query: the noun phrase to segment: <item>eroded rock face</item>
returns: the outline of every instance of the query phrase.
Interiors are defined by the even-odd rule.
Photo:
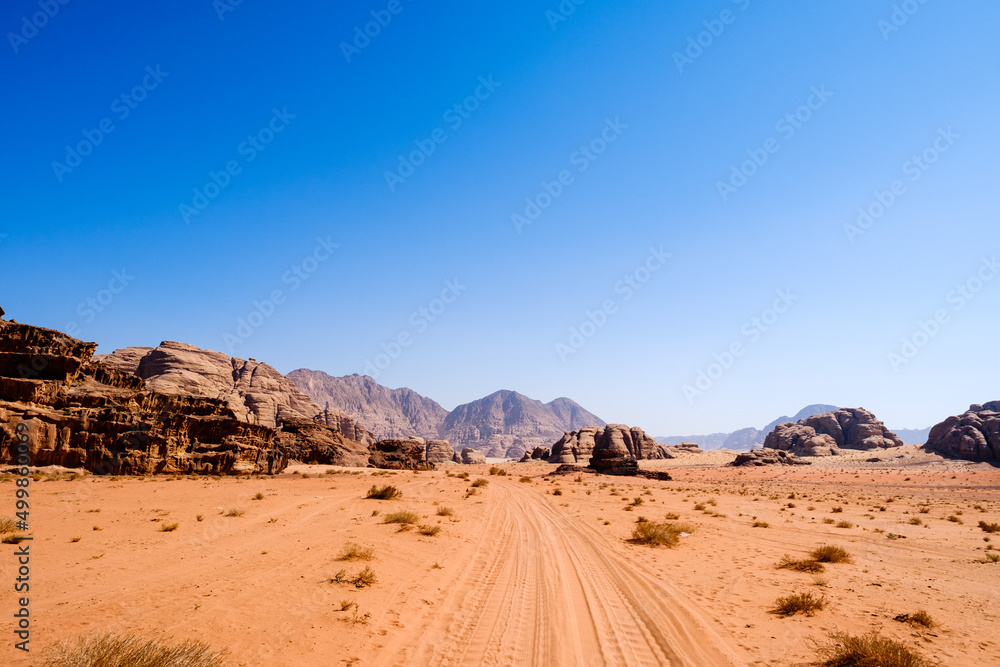
[[[338,430],[348,439],[369,444],[375,443],[375,438],[353,418],[334,408],[322,408],[270,365],[252,359],[244,360],[184,343],[165,341],[156,348],[129,347],[99,357],[103,363],[145,379],[149,388],[160,393],[208,397],[225,401],[238,419],[278,429],[285,420],[316,420]]]
[[[368,467],[370,454],[369,446],[346,437],[338,430],[316,421],[294,418],[286,418],[277,437],[278,443],[286,450],[288,458],[302,463],[344,466],[351,467]]]
[[[467,447],[462,450],[461,457],[463,464],[486,464],[486,456],[477,450]]]
[[[532,450],[525,452],[519,462],[536,461],[547,461],[549,458],[551,453],[548,447],[537,447]]]
[[[15,323],[0,321],[0,463],[16,462],[17,426],[23,423],[28,433],[32,465],[57,465],[82,468],[100,474],[143,474],[163,472],[236,473],[280,472],[288,463],[283,449],[277,443],[274,429],[238,420],[224,400],[152,392],[140,378],[91,360],[96,344],[81,342],[57,331]]]
[[[744,466],[794,465],[809,465],[808,462],[797,460],[795,456],[786,451],[770,449],[765,448],[738,454],[736,458],[730,465],[739,467]]]
[[[428,440],[425,444],[425,457],[427,462],[433,464],[460,463],[461,459],[447,440]]]
[[[836,454],[842,449],[869,450],[900,446],[904,443],[870,412],[861,408],[845,408],[812,416],[795,423],[788,422],[777,425],[767,436],[764,442],[764,448],[786,451],[805,456],[823,456]]]
[[[982,405],[974,404],[964,414],[950,417],[932,428],[924,448],[951,457],[973,461],[1000,461],[1000,401],[994,401]]]
[[[369,464],[374,467],[385,469],[429,470],[435,467],[424,460],[424,445],[415,441],[393,440],[381,440],[370,446]]]
[[[563,464],[588,463],[597,451],[608,450],[619,456],[624,456],[636,459],[656,459],[673,458],[665,447],[649,437],[640,427],[631,427],[621,424],[611,424],[604,427],[588,427],[575,431],[565,433],[562,438],[552,446],[549,462]]]

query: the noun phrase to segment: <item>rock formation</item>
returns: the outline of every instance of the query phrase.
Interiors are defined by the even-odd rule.
[[[646,435],[641,428],[617,424],[610,424],[603,428],[589,427],[566,433],[552,446],[549,462],[566,464],[585,463],[595,456],[594,452],[601,450],[610,450],[621,456],[626,456],[636,459],[656,459],[673,458],[665,447]]]
[[[447,414],[446,410],[437,403],[408,388],[390,389],[378,384],[372,377],[356,375],[334,377],[320,371],[297,369],[288,374],[287,378],[319,405],[325,405],[351,416],[379,438],[407,439],[413,437],[421,437],[429,440],[439,438],[439,429]]]
[[[467,447],[462,450],[461,457],[463,464],[486,464],[486,457],[483,453],[471,448]]]
[[[143,474],[160,472],[257,473],[280,472],[288,463],[283,449],[277,443],[274,429],[238,420],[225,401],[151,391],[143,380],[91,359],[97,344],[81,342],[57,331],[3,321],[0,325],[0,464],[17,462],[17,426],[23,423],[29,441],[31,465],[79,467],[101,474]]]
[[[559,398],[545,404],[512,391],[497,391],[486,397],[458,407],[447,415],[440,429],[440,436],[458,445],[477,449],[492,457],[520,458],[525,452],[540,446],[546,446],[561,437],[563,433],[588,426],[605,426],[604,422],[569,399]]]
[[[370,446],[348,438],[337,429],[316,421],[289,417],[284,420],[277,438],[278,443],[286,452],[289,459],[308,464],[317,464],[353,467],[368,467],[370,457]]]
[[[97,357],[103,363],[145,379],[149,388],[160,393],[210,397],[225,401],[238,419],[276,429],[285,419],[318,420],[340,431],[346,438],[368,444],[374,443],[375,438],[353,418],[335,409],[322,408],[297,388],[293,382],[266,363],[230,357],[221,353],[178,342],[166,341],[156,348],[131,347],[117,350],[110,354]]]
[[[391,439],[376,442],[370,448],[369,464],[374,467],[386,469],[422,470],[434,469],[433,465],[424,460],[424,445],[417,442]]]
[[[797,460],[795,456],[786,451],[770,449],[757,449],[747,453],[740,453],[730,465],[739,467],[744,466],[790,465],[809,465],[809,462]]]
[[[537,461],[547,461],[549,458],[551,453],[548,447],[537,447],[530,451],[525,451],[520,461],[521,462],[525,462],[534,460]]]
[[[699,445],[689,442],[683,442],[677,445],[661,446],[664,456],[663,458],[676,458],[683,455],[700,454],[704,452]]]
[[[900,446],[904,443],[870,412],[861,408],[844,408],[806,418],[795,424],[788,422],[777,425],[767,436],[764,442],[764,448],[787,451],[797,455],[812,456],[822,456],[836,454],[842,449],[869,450]]]
[[[1000,401],[993,401],[982,405],[974,404],[964,414],[950,417],[932,428],[924,448],[950,457],[973,461],[1000,461]]]
[[[428,440],[425,444],[425,458],[427,462],[432,464],[461,463],[461,459],[447,440]]]

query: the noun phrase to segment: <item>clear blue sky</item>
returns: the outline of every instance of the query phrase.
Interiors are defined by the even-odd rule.
[[[982,262],[1000,252],[997,230],[1000,81],[1000,4],[989,2],[898,1],[913,13],[893,15],[893,3],[637,2],[585,2],[558,22],[558,0],[517,0],[501,3],[358,2],[242,3],[225,12],[225,2],[70,2],[46,18],[36,1],[10,0],[0,12],[4,142],[0,301],[10,319],[66,330],[100,343],[100,351],[176,340],[269,362],[284,373],[303,366],[339,375],[360,372],[400,335],[405,345],[377,379],[390,387],[408,386],[450,408],[504,387],[544,400],[566,395],[608,420],[638,425],[658,435],[710,432],[762,424],[814,402],[867,407],[893,427],[925,427],[974,403],[1000,398],[996,346],[1000,282]],[[877,190],[891,206],[852,233],[861,206],[878,212]],[[435,148],[412,173],[398,162],[419,146]],[[250,315],[276,289],[281,301],[267,317]],[[792,293],[784,314],[767,313],[780,289]],[[602,325],[573,338],[590,311]],[[239,317],[260,324],[239,343]],[[755,155],[745,180],[731,173]],[[970,300],[951,290],[972,280]],[[735,343],[741,353],[729,365],[725,353]],[[921,336],[920,321],[942,319]],[[548,206],[536,215],[525,198]],[[717,354],[730,368],[711,368]]]

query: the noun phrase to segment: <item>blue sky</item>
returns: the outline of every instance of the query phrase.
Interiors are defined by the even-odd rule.
[[[754,0],[677,3],[562,3],[557,0],[437,4],[411,0],[347,3],[105,2],[52,5],[16,0],[0,11],[5,148],[1,165],[6,207],[0,226],[0,302],[11,319],[65,330],[100,343],[100,351],[177,340],[271,363],[284,373],[303,366],[339,375],[368,371],[389,387],[408,386],[450,408],[504,387],[544,400],[567,395],[605,419],[640,426],[660,436],[756,427],[815,402],[867,407],[893,427],[922,427],[998,395],[996,337],[1000,299],[997,178],[1000,6],[987,2],[766,3]],[[876,214],[858,226],[859,207]]]

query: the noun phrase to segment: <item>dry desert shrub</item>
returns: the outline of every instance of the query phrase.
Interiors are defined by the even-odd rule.
[[[988,523],[984,521],[979,521],[978,526],[985,532],[989,533],[993,533],[1000,532],[1000,524],[996,523]]]
[[[928,613],[924,609],[911,614],[902,614],[895,617],[894,620],[911,624],[911,625],[916,624],[921,625],[928,629],[933,628],[936,624]]]
[[[471,486],[476,488],[480,487],[484,487],[488,485],[489,481],[483,478],[479,478],[472,482]]]
[[[810,553],[810,557],[815,561],[821,563],[851,563],[852,559],[849,553],[841,547],[833,545],[824,545],[815,549]]]
[[[818,573],[822,572],[826,569],[823,564],[814,560],[807,559],[803,560],[795,560],[785,555],[778,565],[778,569],[787,569],[810,573]]]
[[[365,499],[392,500],[398,499],[402,497],[402,491],[391,485],[387,485],[380,487],[373,485],[369,490]]]
[[[524,483],[529,483],[533,480],[530,477],[526,476],[522,476],[519,480],[519,482]]]
[[[244,510],[237,508],[231,508],[225,512],[225,517],[241,517],[245,514]]]
[[[253,496],[252,500],[263,500],[265,497],[263,493],[262,492],[258,492]]]
[[[179,523],[174,523],[170,524],[165,524],[161,526],[161,532],[171,532],[175,531],[179,527]]]
[[[843,520],[836,523],[836,527],[839,528],[852,528],[854,524],[851,522],[844,520]]]
[[[645,521],[636,524],[630,542],[654,547],[661,546],[675,546],[679,541],[681,533],[692,533],[694,529],[687,525],[662,522],[655,522]]]
[[[159,641],[143,639],[131,634],[125,635],[108,634],[81,638],[76,641],[59,644],[49,651],[45,663],[45,667],[223,667],[229,664],[220,653],[199,642],[191,641],[175,644],[166,644]]]
[[[8,517],[0,518],[0,534],[11,533],[16,532],[16,521],[12,518]]]
[[[364,588],[365,586],[369,586],[377,582],[377,579],[373,570],[367,565],[363,570],[350,581],[358,588]]]
[[[453,516],[453,510],[448,507],[439,507],[436,513],[439,516]]]
[[[386,514],[383,519],[383,523],[390,524],[394,524],[411,525],[416,524],[419,518],[417,514],[411,511],[398,511],[392,513]]]
[[[771,613],[785,617],[799,613],[803,613],[808,616],[812,616],[814,612],[824,608],[825,600],[821,597],[816,597],[811,592],[794,594],[777,599]]]
[[[817,664],[821,667],[849,667],[853,666],[890,667],[934,667],[932,663],[919,656],[903,644],[894,640],[881,637],[875,633],[861,636],[852,636],[846,633],[835,633],[830,634],[829,644],[819,650],[822,661]]]
[[[506,476],[508,474],[506,470],[502,468],[496,466],[492,466],[489,471],[490,475],[502,476]]]
[[[437,535],[441,531],[441,527],[437,525],[420,525],[418,528],[418,532],[423,535],[428,536],[433,536]]]
[[[370,547],[364,547],[352,542],[347,542],[337,559],[338,561],[351,561],[360,560],[369,561],[373,559],[374,555],[374,550]]]
[[[768,522],[760,521],[754,521],[752,525],[752,527],[757,528],[766,528],[770,527]]]

